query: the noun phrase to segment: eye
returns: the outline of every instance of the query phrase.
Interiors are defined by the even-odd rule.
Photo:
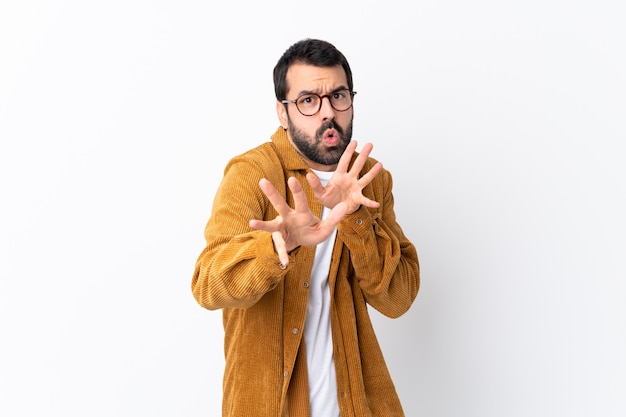
[[[306,106],[316,106],[319,99],[318,96],[317,96],[313,94],[307,94],[299,97],[297,102],[299,105]]]
[[[346,99],[347,97],[347,91],[345,90],[339,90],[341,91],[334,92],[333,95],[333,99],[337,101],[341,101]]]

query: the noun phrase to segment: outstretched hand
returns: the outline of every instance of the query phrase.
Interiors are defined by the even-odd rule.
[[[333,208],[342,201],[347,205],[346,214],[352,213],[358,209],[361,205],[372,208],[378,208],[381,204],[366,197],[362,193],[363,188],[369,184],[382,169],[382,165],[379,161],[366,173],[360,178],[358,177],[373,147],[372,143],[367,143],[359,154],[350,170],[348,172],[349,164],[357,146],[357,141],[351,141],[341,157],[335,171],[327,185],[324,187],[317,176],[312,173],[307,173],[307,179],[314,192],[315,197],[326,207]]]
[[[260,179],[259,186],[279,215],[273,220],[266,221],[253,219],[249,223],[250,227],[257,230],[262,230],[272,233],[273,242],[281,263],[285,266],[289,263],[288,253],[299,246],[312,246],[322,242],[330,236],[336,226],[347,213],[347,203],[337,202],[333,207],[326,219],[322,220],[316,217],[310,210],[306,196],[301,185],[296,178],[290,177],[287,183],[294,197],[295,209],[291,208],[270,182],[266,179]]]

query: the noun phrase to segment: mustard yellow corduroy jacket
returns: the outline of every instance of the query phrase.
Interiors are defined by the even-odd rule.
[[[224,330],[225,366],[222,409],[224,417],[309,417],[307,377],[303,329],[307,307],[308,285],[316,247],[300,247],[291,253],[288,267],[283,269],[275,252],[270,233],[249,228],[249,219],[273,219],[278,215],[258,185],[260,178],[267,178],[293,207],[293,199],[286,184],[288,177],[295,176],[303,186],[313,213],[321,218],[322,206],[315,198],[305,178],[309,169],[290,143],[284,130],[279,127],[270,141],[234,158],[226,166],[223,179],[216,194],[205,232],[206,246],[198,258],[192,280],[192,292],[199,305],[211,310],[222,309]],[[419,266],[417,252],[395,220],[391,174],[384,169],[363,191],[364,195],[382,204],[376,209],[362,207],[339,223],[328,280],[331,290],[331,320],[339,404],[342,417],[400,417],[404,414],[373,329],[366,302],[388,317],[398,317],[407,311],[416,297],[419,286]],[[362,171],[367,172],[376,161],[371,157]]]

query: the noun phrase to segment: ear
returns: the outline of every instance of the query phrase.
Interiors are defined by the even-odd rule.
[[[288,116],[286,108],[284,104],[277,100],[276,103],[276,110],[278,117],[280,123],[283,128],[283,129],[287,130],[288,126]]]

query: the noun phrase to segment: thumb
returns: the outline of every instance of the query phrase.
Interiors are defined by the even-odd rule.
[[[333,207],[329,213],[325,221],[330,226],[335,227],[346,215],[348,210],[348,206],[346,202],[340,202]]]

